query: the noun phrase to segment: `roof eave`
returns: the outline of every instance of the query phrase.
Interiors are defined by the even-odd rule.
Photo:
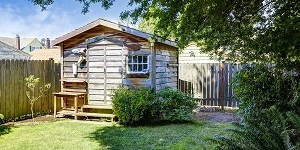
[[[165,40],[160,37],[154,36],[151,34],[140,31],[132,28],[115,23],[107,20],[102,19],[98,19],[90,23],[64,35],[53,40],[52,41],[52,46],[60,46],[61,43],[66,40],[82,33],[90,29],[91,29],[100,25],[108,27],[118,31],[124,32],[135,36],[141,37],[148,40],[149,42],[151,37],[155,37],[157,42],[158,42],[174,47],[178,48],[177,47],[176,43],[168,40]]]

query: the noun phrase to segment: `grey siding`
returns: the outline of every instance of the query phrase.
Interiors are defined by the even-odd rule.
[[[72,64],[77,63],[79,59],[79,55],[72,53],[74,52],[68,51],[66,52],[64,52],[63,57],[64,57],[63,60],[63,77],[66,78],[71,78],[76,77],[73,75],[72,68]],[[85,78],[86,80],[87,76],[87,65],[86,65],[82,68],[78,67],[78,71],[77,78]]]
[[[177,51],[175,50],[170,49],[170,47],[159,45],[158,45],[156,49],[156,91],[163,89],[168,86],[168,87],[172,87],[175,89],[177,89],[178,71],[178,65],[177,54],[176,56]]]
[[[88,90],[89,94],[88,96],[89,104],[94,105],[111,105],[111,98],[112,90],[117,88],[118,86],[122,85],[124,63],[126,50],[123,49],[122,43],[118,42],[118,43],[106,40],[96,43],[97,46],[90,46],[88,50]]]

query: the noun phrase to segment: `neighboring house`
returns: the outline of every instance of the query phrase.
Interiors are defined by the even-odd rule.
[[[30,55],[26,53],[16,49],[16,48],[10,46],[0,41],[0,59],[17,59],[28,60],[30,59]]]
[[[194,43],[190,43],[189,45],[182,50],[180,51],[179,56],[179,64],[188,63],[219,63],[221,62],[217,60],[213,58],[212,58],[207,54],[203,53],[200,53],[200,49],[202,49]]]
[[[20,39],[19,35],[15,35],[17,36],[14,38],[4,37],[0,37],[0,41],[18,49],[24,52],[29,53],[37,49],[45,49],[45,45],[44,47],[41,42],[36,38],[24,38]]]
[[[60,49],[43,49],[39,50],[36,50],[29,53],[31,55],[31,59],[34,60],[46,60],[53,59],[55,63],[59,63],[60,61],[61,56],[60,51]]]
[[[175,88],[177,88],[178,61],[177,56],[178,49],[175,43],[138,30],[102,19],[99,19],[53,40],[52,43],[55,46],[60,46],[63,56],[63,63],[61,64],[63,69],[61,77],[64,78],[76,78],[85,79],[88,84],[88,105],[100,105],[111,106],[111,90],[123,85],[132,86],[140,86],[152,88],[153,90],[158,91],[168,86]],[[86,54],[86,63],[81,63],[80,59],[83,57],[79,52]],[[151,40],[154,36],[155,40]],[[77,68],[77,63],[80,63]],[[73,68],[74,65],[76,69]]]

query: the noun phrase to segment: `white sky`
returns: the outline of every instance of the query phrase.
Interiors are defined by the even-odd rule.
[[[131,8],[127,7],[128,0],[116,0],[114,4],[110,10],[105,10],[101,7],[100,3],[98,4],[91,5],[90,12],[85,15],[81,14],[82,4],[75,0],[55,0],[54,4],[49,7],[48,10],[42,12],[40,6],[35,6],[27,0],[0,0],[0,36],[9,37],[15,37],[16,33],[22,38],[30,38],[35,37],[39,39],[44,38],[49,38],[52,40],[56,38],[74,30],[99,18],[101,18],[116,22],[120,21],[119,17],[120,13],[124,10],[130,10]]]

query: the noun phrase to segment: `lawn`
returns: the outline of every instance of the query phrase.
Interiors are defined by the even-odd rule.
[[[227,128],[231,126],[229,123],[207,123],[203,122],[183,123],[163,123],[152,125],[137,127],[127,127],[116,124],[101,122],[80,121],[70,120],[64,120],[62,121],[51,121],[35,124],[37,125],[20,124],[16,126],[0,126],[0,149],[10,150],[15,150],[22,149],[20,150],[51,149],[66,149],[79,150],[86,149],[84,150],[95,149],[128,149],[132,150],[161,149],[172,149],[170,150],[178,149],[182,150],[187,149],[187,150],[198,149],[213,149],[215,145],[205,139],[212,138],[214,134],[222,133]]]

